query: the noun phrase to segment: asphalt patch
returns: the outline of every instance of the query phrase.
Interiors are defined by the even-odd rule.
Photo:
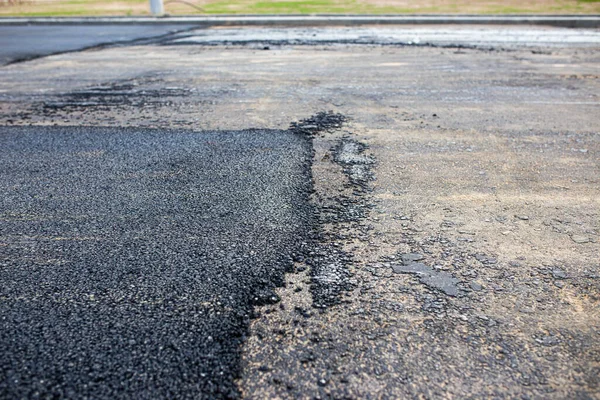
[[[343,167],[343,171],[353,185],[357,186],[368,191],[368,183],[375,179],[372,169],[375,163],[374,157],[365,154],[367,147],[365,144],[348,138],[343,138],[338,144],[334,150],[334,160]]]
[[[85,111],[91,108],[109,109],[111,107],[124,107],[169,106],[173,105],[170,98],[187,96],[191,94],[191,90],[178,87],[165,87],[163,82],[158,78],[148,77],[141,77],[137,79],[129,79],[93,86],[57,96],[57,100],[42,103],[43,112],[47,114],[60,110],[69,112],[74,111]],[[151,84],[154,88],[148,88]]]
[[[330,111],[324,111],[302,120],[290,124],[289,130],[297,134],[305,135],[309,137],[313,137],[316,135],[334,131],[341,128],[343,124],[348,120],[344,115]]]
[[[233,380],[239,376],[239,348],[245,337],[253,305],[274,302],[272,287],[283,284],[284,272],[291,269],[294,257],[307,252],[314,223],[310,204],[312,147],[306,136],[275,130],[204,132],[167,130],[67,127],[0,127],[0,316],[0,398],[230,398],[239,396]]]
[[[375,164],[375,158],[365,153],[368,146],[347,136],[337,141],[336,145],[330,150],[333,155],[331,161],[341,166],[346,185],[351,191],[351,195],[341,195],[330,198],[327,204],[321,204],[318,208],[321,226],[328,224],[329,228],[323,239],[316,244],[311,258],[306,261],[311,267],[312,282],[311,289],[313,297],[313,306],[323,309],[340,303],[343,292],[351,290],[355,287],[349,267],[353,261],[353,255],[341,249],[338,244],[348,239],[346,229],[351,226],[353,232],[364,232],[367,228],[363,223],[372,207],[369,194],[371,190],[370,182],[374,180],[375,176],[372,170]],[[346,119],[334,120],[332,126],[337,130]],[[309,120],[303,124],[313,125],[313,121]],[[322,119],[336,114],[321,115]]]

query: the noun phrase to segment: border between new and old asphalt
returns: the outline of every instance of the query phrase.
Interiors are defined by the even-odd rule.
[[[220,15],[216,16],[174,16],[152,17],[40,17],[33,18],[21,17],[6,17],[0,18],[0,25],[36,25],[121,24],[194,24],[205,26],[253,25],[270,26],[334,26],[377,25],[429,25],[433,24],[444,25],[448,24],[455,25],[540,25],[573,28],[600,28],[600,15]]]

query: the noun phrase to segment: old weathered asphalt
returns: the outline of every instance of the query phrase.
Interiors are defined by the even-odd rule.
[[[543,46],[557,47],[567,45],[581,47],[592,47],[600,44],[600,32],[593,29],[550,29],[542,27],[528,27],[476,26],[458,27],[454,25],[439,25],[441,26],[383,27],[324,27],[320,28],[300,27],[289,27],[283,28],[271,27],[203,29],[191,30],[165,37],[162,44],[187,45],[193,44],[212,45],[224,44],[243,45],[261,44],[265,45],[308,45],[341,44],[434,46],[445,47],[511,48],[520,47]]]
[[[168,398],[229,397],[237,395],[232,381],[238,372],[239,345],[245,334],[252,304],[272,301],[272,286],[282,283],[284,270],[290,267],[295,253],[303,252],[312,221],[307,199],[310,183],[311,146],[305,136],[286,131],[268,130],[208,132],[69,127],[1,127],[0,132],[0,343],[0,398],[66,397],[73,398]]]
[[[452,25],[425,27],[421,26],[384,28],[380,27],[329,27],[325,28],[303,27],[291,27],[281,28],[270,26],[239,30],[235,28],[207,29],[204,23],[191,19],[188,23],[154,24],[95,23],[90,25],[80,24],[0,25],[0,65],[8,64],[54,54],[81,50],[102,45],[159,43],[172,45],[201,44],[267,44],[271,45],[292,44],[324,44],[339,43],[354,44],[459,46],[474,47],[513,46],[549,46],[574,45],[582,47],[596,46],[600,41],[600,33],[593,29],[550,29],[543,27],[521,27],[481,26],[459,27]]]
[[[332,30],[290,30],[275,38],[263,28],[239,29],[217,41],[223,29],[174,35],[146,46],[117,46],[0,67],[0,124],[25,126],[76,125],[143,127],[187,129],[238,131],[251,127],[283,129],[325,107],[349,117],[342,129],[312,132],[313,118],[292,126],[291,131],[312,135],[313,206],[318,233],[307,256],[303,251],[281,288],[275,289],[282,301],[254,308],[256,318],[244,329],[248,303],[223,303],[237,289],[267,269],[259,253],[255,264],[238,263],[240,274],[231,273],[233,289],[207,283],[218,274],[191,275],[189,290],[202,293],[198,315],[157,299],[184,291],[164,277],[170,271],[197,271],[171,249],[164,251],[148,244],[166,242],[176,234],[164,227],[175,220],[155,218],[145,225],[151,207],[141,209],[131,224],[121,219],[139,204],[157,203],[156,215],[164,215],[173,190],[151,182],[178,182],[190,176],[169,164],[112,175],[126,183],[147,172],[121,201],[107,193],[115,213],[107,227],[124,230],[116,233],[96,232],[78,210],[81,199],[74,198],[68,218],[55,217],[54,224],[79,224],[83,233],[50,231],[53,212],[6,212],[11,197],[2,195],[0,244],[2,279],[0,355],[8,354],[0,370],[1,397],[33,397],[39,385],[48,395],[48,376],[63,385],[64,397],[179,397],[195,392],[223,390],[222,398],[233,394],[230,377],[240,368],[239,395],[247,399],[294,398],[520,398],[545,399],[598,398],[599,390],[600,299],[598,161],[600,152],[597,32],[533,28],[527,32],[489,27],[452,29],[456,42],[444,43],[451,32],[441,26],[439,33],[418,29],[340,31],[331,42]],[[44,169],[27,167],[23,144],[18,154],[13,146],[0,153],[5,162],[0,167],[1,174],[22,174],[0,183],[4,192],[15,193],[21,185],[53,186],[55,181],[39,179]],[[119,290],[92,291],[83,284],[93,276],[94,251],[105,273]],[[92,146],[80,152],[55,144],[72,158],[76,152],[91,166],[106,166],[106,153]],[[183,332],[201,331],[207,311],[219,334],[182,337]],[[224,249],[215,260],[230,257],[229,241],[215,239],[210,249]],[[80,191],[73,173],[63,182],[65,194]],[[34,195],[18,200],[23,204],[55,204]],[[246,332],[240,358],[234,350],[235,335]],[[72,256],[79,253],[82,276],[64,272],[79,259]],[[259,302],[269,302],[270,291],[256,284]],[[111,328],[107,318],[97,318],[100,309],[121,324]],[[155,260],[179,257],[178,269]],[[32,306],[43,298],[65,307]],[[173,142],[165,140],[154,150],[166,154]],[[121,271],[130,263],[140,284]],[[270,167],[277,179],[286,177],[286,168]],[[203,236],[183,231],[182,242]],[[69,306],[73,316],[52,317]],[[6,141],[23,140],[21,128]],[[282,241],[303,240],[284,232]],[[78,288],[75,298],[60,286]],[[206,228],[219,212],[207,214]],[[209,200],[216,189],[197,196]],[[32,239],[34,224],[44,224]],[[241,159],[222,157],[233,165]],[[190,376],[201,377],[196,388]],[[152,153],[142,149],[131,157]],[[100,182],[96,193],[109,186]],[[142,252],[150,262],[139,262]],[[146,238],[139,248],[136,237]],[[237,317],[229,309],[243,310]]]

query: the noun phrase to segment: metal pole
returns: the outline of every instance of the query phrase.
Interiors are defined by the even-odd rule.
[[[150,10],[152,15],[156,16],[160,16],[164,14],[163,0],[150,0]]]

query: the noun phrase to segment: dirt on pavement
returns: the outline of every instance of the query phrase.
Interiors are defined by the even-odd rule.
[[[600,48],[523,48],[499,50],[334,44],[326,46],[140,46],[60,55],[0,69],[0,124],[16,124],[175,127],[218,130],[258,128],[286,129],[292,123],[329,110],[348,118],[341,127],[314,137],[313,204],[320,218],[321,240],[312,258],[296,260],[296,273],[288,274],[285,287],[279,288],[280,304],[258,308],[243,351],[243,373],[237,384],[245,398],[599,398],[600,392],[600,149],[599,76]]]

